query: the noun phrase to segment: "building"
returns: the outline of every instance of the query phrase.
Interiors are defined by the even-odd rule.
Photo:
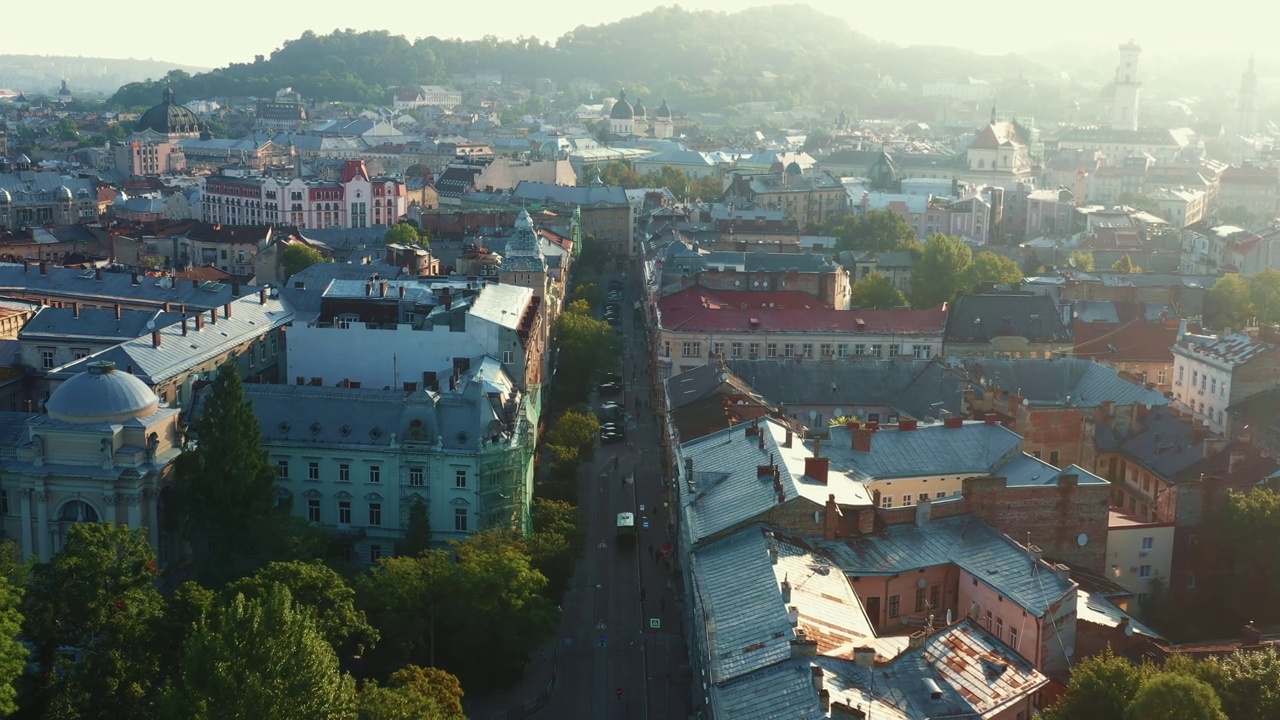
[[[53,172],[35,172],[27,170],[11,173],[0,173],[0,230],[12,230],[21,228],[59,225],[63,226],[96,221],[99,216],[98,193],[92,180],[63,176]]]
[[[437,85],[398,86],[393,91],[393,107],[397,110],[410,110],[425,107],[430,107],[451,110],[461,104],[463,99],[461,91],[451,89]]]
[[[1226,413],[1228,408],[1256,394],[1275,387],[1280,376],[1280,339],[1266,326],[1258,339],[1238,332],[1219,337],[1202,335],[1182,334],[1172,349],[1174,360],[1173,394],[1178,407],[1185,410],[1214,433],[1226,433]]]
[[[661,341],[661,363],[668,372],[681,372],[715,357],[729,359],[781,359],[797,362],[863,360],[909,356],[919,358],[933,357],[941,353],[941,336],[948,312],[946,304],[930,310],[834,310],[807,293],[795,291],[723,292],[694,287],[660,298],[656,304],[658,329]]]
[[[1139,126],[1139,105],[1141,86],[1138,64],[1141,48],[1135,41],[1131,40],[1119,47],[1120,61],[1117,67],[1113,86],[1114,90],[1110,111],[1110,125],[1113,130],[1121,130],[1136,131]]]
[[[1174,308],[1167,304],[1108,301],[1078,301],[1073,304],[1072,331],[1075,357],[1094,361],[1126,374],[1141,383],[1149,383],[1162,393],[1172,391],[1174,371],[1172,346],[1176,343],[1181,322]]]
[[[180,174],[186,170],[186,157],[176,139],[171,139],[168,133],[159,133],[149,127],[127,137],[123,142],[114,144],[111,151],[114,170],[121,174],[130,177],[153,176],[165,174]]]
[[[1067,313],[1059,309],[1047,295],[1019,293],[963,295],[957,299],[948,316],[944,344],[944,352],[949,358],[992,357],[1044,358],[1071,354],[1073,346],[1070,327],[1066,323]]]
[[[1254,59],[1251,54],[1247,68],[1242,77],[1235,109],[1235,133],[1246,137],[1255,134],[1258,128],[1257,93],[1257,78]]]
[[[909,251],[892,251],[890,252],[867,252],[855,254],[851,253],[852,257],[847,257],[844,252],[838,256],[846,267],[851,267],[854,277],[850,280],[855,283],[873,272],[884,275],[894,287],[906,294],[910,292],[910,280],[914,259]]]
[[[724,202],[747,203],[763,208],[779,210],[802,227],[811,223],[822,224],[849,213],[850,206],[848,194],[840,180],[825,172],[801,173],[797,163],[792,162],[791,166],[779,172],[764,174],[733,173],[723,196]]]
[[[271,99],[261,98],[257,102],[254,129],[275,132],[297,132],[305,129],[309,119],[307,107],[303,102],[285,100],[280,98]]]
[[[594,183],[587,187],[570,187],[537,182],[520,181],[509,196],[503,196],[504,204],[548,208],[567,218],[580,211],[580,224],[582,236],[590,241],[605,243],[615,258],[636,258],[641,254],[636,232],[638,211],[633,209],[623,188],[602,186]]]
[[[962,179],[977,184],[1012,189],[1018,185],[1033,182],[1033,168],[1029,149],[1030,139],[1028,131],[1015,122],[997,121],[993,117],[991,122],[977,132],[965,151],[967,170]]]
[[[69,307],[78,302],[80,309],[121,307],[125,309],[199,312],[221,307],[241,296],[241,292],[251,292],[257,289],[233,284],[178,280],[170,276],[154,277],[139,274],[55,267],[46,262],[23,262],[19,264],[0,264],[0,296],[59,307]]]
[[[201,218],[205,223],[227,225],[289,225],[303,228],[392,226],[406,215],[407,209],[405,185],[399,181],[388,178],[372,178],[361,160],[347,160],[337,181],[278,178],[271,176],[255,176],[241,177],[222,174],[201,178]]]
[[[826,255],[811,253],[785,253],[701,251],[678,239],[664,248],[661,265],[661,289],[666,294],[695,285],[712,290],[730,291],[775,289],[808,293],[829,307],[848,309],[851,284],[848,271]]]
[[[171,265],[176,268],[203,267],[215,267],[224,272],[244,278],[255,277],[255,257],[266,249],[280,235],[272,225],[226,225],[201,222],[193,225],[183,234],[171,236],[171,248],[167,246],[161,254],[171,259]]]
[[[1144,129],[1083,127],[1069,129],[1057,138],[1057,150],[1076,150],[1094,153],[1112,167],[1120,167],[1128,157],[1146,155],[1161,163],[1178,163],[1189,150],[1194,149],[1187,132],[1164,129]]]
[[[1172,571],[1175,525],[1171,522],[1152,522],[1144,517],[1129,515],[1114,509],[1110,512],[1106,545],[1107,565],[1105,576],[1131,593],[1140,608],[1149,602],[1157,583],[1168,584]]]
[[[1207,210],[1207,194],[1201,190],[1193,189],[1175,189],[1161,188],[1147,193],[1150,198],[1158,204],[1162,215],[1176,228],[1181,228],[1199,222],[1205,217]]]
[[[1219,181],[1218,207],[1223,209],[1232,208],[1242,208],[1256,218],[1256,227],[1262,227],[1276,217],[1280,204],[1280,170],[1253,166],[1239,167],[1233,166],[1224,170]]]
[[[705,364],[672,376],[665,381],[667,413],[677,442],[687,442],[730,427],[757,420],[768,415],[778,416],[780,409],[758,394],[737,375],[713,364]]]
[[[1271,229],[1260,234],[1237,226],[1221,223],[1213,218],[1183,229],[1179,269],[1185,274],[1232,272],[1251,275],[1266,269],[1280,269],[1280,234]]]
[[[517,410],[523,406],[519,392],[494,359],[480,359],[451,389],[438,392],[288,385],[245,385],[245,393],[263,430],[262,446],[276,470],[279,497],[288,501],[294,514],[337,532],[348,541],[349,559],[368,564],[395,553],[396,544],[402,539],[414,504],[421,501],[426,508],[434,541],[441,544],[482,530],[509,529],[524,534],[530,532],[529,504],[533,487],[533,423]]]
[[[209,139],[211,137],[195,113],[184,106],[176,103],[173,90],[167,86],[163,94],[162,102],[144,112],[137,121],[137,131],[142,132],[149,131],[169,141],[191,138]]]
[[[18,361],[30,375],[41,375],[126,341],[147,335],[153,329],[163,327],[179,321],[184,316],[177,312],[158,310],[125,310],[121,308],[81,308],[78,302],[73,301],[64,307],[42,306],[17,334],[19,344]]]
[[[14,539],[24,558],[46,563],[63,548],[71,525],[78,522],[111,522],[146,531],[162,567],[177,559],[177,550],[162,519],[167,504],[172,464],[182,449],[178,409],[165,407],[145,383],[107,362],[96,361],[68,380],[47,399],[44,413],[2,413],[0,419],[4,429],[2,443],[7,459],[3,473],[4,529],[6,537]]]

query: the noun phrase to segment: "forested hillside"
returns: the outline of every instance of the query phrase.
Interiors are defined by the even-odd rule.
[[[883,46],[841,21],[803,6],[755,7],[731,14],[664,7],[611,24],[573,29],[552,43],[535,38],[465,41],[429,37],[411,42],[403,36],[382,32],[336,31],[325,36],[309,32],[252,63],[235,64],[195,76],[176,70],[160,80],[126,84],[109,101],[119,108],[139,108],[155,104],[161,84],[170,83],[180,98],[203,98],[228,95],[269,96],[282,86],[291,86],[310,99],[386,104],[390,85],[443,82],[449,75],[495,69],[511,79],[551,78],[563,88],[569,79],[584,78],[602,83],[626,83],[632,96],[655,101],[663,96],[690,109],[710,110],[755,100],[775,100],[783,103],[856,101],[879,92],[886,74],[911,86],[933,76],[989,75],[994,66],[1011,76],[1028,67],[1023,63],[950,49],[943,55]]]

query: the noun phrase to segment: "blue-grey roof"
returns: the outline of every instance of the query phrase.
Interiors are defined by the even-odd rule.
[[[256,384],[245,384],[245,395],[258,419],[264,441],[268,444],[321,444],[327,447],[347,445],[390,447],[393,438],[405,439],[412,420],[421,421],[425,438],[432,442],[440,435],[434,400],[429,393],[379,389]]]
[[[856,536],[839,541],[823,543],[822,547],[847,575],[891,575],[939,565],[955,564],[1037,617],[1043,616],[1051,606],[1075,587],[1071,581],[1061,578],[1042,563],[1035,561],[1029,553],[975,516],[965,515],[932,520],[920,527],[915,524],[890,525],[877,534]]]
[[[71,190],[73,195],[82,199],[90,198],[96,203],[97,193],[92,180],[65,176],[55,172],[20,171],[13,173],[0,173],[0,189],[8,192],[14,205],[55,202],[65,198],[64,188]]]
[[[1106,480],[1077,465],[1070,465],[1060,470],[1046,462],[1029,454],[1024,453],[1011,459],[995,470],[994,474],[1005,478],[1007,487],[1051,486],[1057,487],[1063,475],[1076,475],[1078,485],[1105,485],[1109,484]]]
[[[544,203],[566,206],[629,205],[624,189],[620,187],[575,187],[525,181],[521,181],[514,190],[511,197],[516,201]]]
[[[1063,343],[1071,341],[1071,330],[1064,323],[1062,315],[1051,299],[1044,295],[1011,293],[1003,294],[962,295],[955,302],[949,311],[945,338],[947,342],[984,343],[1001,336],[1022,336],[1033,342],[1046,342]]]
[[[89,271],[48,266],[42,275],[37,265],[31,263],[25,271],[21,264],[0,264],[0,293],[10,297],[42,296],[89,300],[99,303],[118,302],[129,305],[150,304],[159,307],[168,302],[174,307],[184,306],[189,310],[206,310],[223,305],[233,299],[233,285],[228,283],[205,284],[170,278],[138,277],[138,285],[133,285],[133,276],[128,273],[103,272],[100,281]],[[241,286],[241,294],[246,295],[257,292],[258,287]]]
[[[117,370],[112,364],[95,361],[83,372],[78,373],[56,388],[45,404],[46,411],[56,419],[75,422],[82,418],[87,419],[125,415],[157,407],[159,399],[148,385],[130,373]]]
[[[1030,358],[1009,360],[997,359],[966,359],[963,366],[973,380],[984,387],[996,386],[1004,391],[1017,394],[1029,405],[1069,405],[1073,407],[1097,407],[1108,400],[1118,406],[1138,404],[1149,406],[1165,406],[1170,402],[1163,393],[1126,379],[1114,369],[1087,359],[1064,357],[1050,358]]]
[[[914,430],[900,430],[895,427],[885,428],[873,433],[871,439],[871,451],[864,453],[852,449],[852,431],[843,426],[830,427],[830,441],[822,444],[822,454],[831,458],[831,469],[849,473],[853,477],[863,481],[945,475],[974,476],[991,474],[1009,460],[1021,454],[1021,437],[1001,424],[969,421],[953,429],[940,424],[921,426]]]
[[[479,295],[474,299],[471,311],[471,315],[509,329],[516,329],[533,295],[533,289],[507,284],[486,284]]]
[[[1158,408],[1148,413],[1142,423],[1142,429],[1127,436],[1119,435],[1110,425],[1099,425],[1097,429],[1105,431],[1111,436],[1099,444],[1101,449],[1118,449],[1129,458],[1136,461],[1161,478],[1167,481],[1175,481],[1180,473],[1204,458],[1204,437],[1200,436],[1193,424],[1184,420],[1165,408]]]
[[[380,277],[392,280],[399,278],[401,268],[378,264],[371,265],[340,263],[317,263],[290,277],[281,291],[281,296],[296,313],[296,321],[305,324],[313,323],[319,316],[321,308],[321,302],[329,285],[335,280],[340,279],[364,281],[376,272]]]
[[[19,333],[19,340],[39,340],[52,339],[69,341],[76,339],[122,342],[147,334],[153,329],[161,328],[180,321],[182,314],[177,312],[121,310],[118,321],[114,309],[93,308],[78,310],[78,317],[73,309],[68,307],[58,308],[47,306],[41,308],[27,323]]]

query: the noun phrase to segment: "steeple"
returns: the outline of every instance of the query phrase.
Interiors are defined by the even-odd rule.
[[[1251,135],[1257,132],[1257,117],[1256,102],[1257,78],[1254,67],[1254,58],[1251,54],[1249,59],[1247,69],[1242,76],[1240,88],[1236,106],[1236,131],[1242,135]]]

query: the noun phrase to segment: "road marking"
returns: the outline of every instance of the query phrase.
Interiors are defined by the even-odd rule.
[[[650,618],[649,623],[649,627],[652,629],[661,629],[661,618]]]

